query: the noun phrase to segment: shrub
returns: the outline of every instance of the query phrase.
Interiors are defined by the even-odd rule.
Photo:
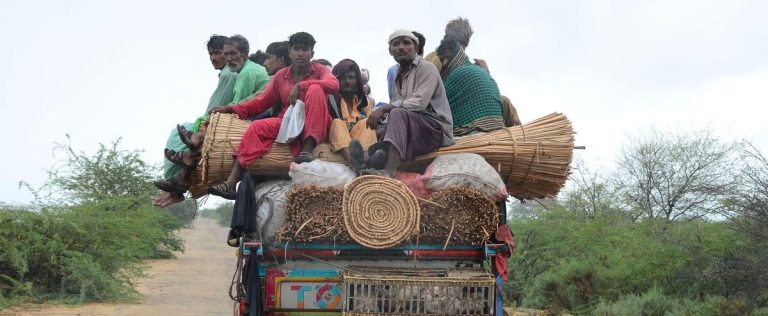
[[[120,149],[118,140],[110,146],[101,145],[96,154],[89,156],[66,145],[57,144],[56,149],[64,151],[67,156],[59,165],[49,171],[49,180],[39,189],[33,189],[38,204],[43,206],[41,211],[10,210],[0,211],[0,291],[2,304],[15,303],[22,300],[41,301],[49,299],[61,299],[68,303],[98,300],[129,300],[137,296],[132,281],[142,274],[142,260],[152,258],[171,258],[174,251],[183,251],[183,243],[176,233],[184,223],[167,212],[160,211],[149,204],[149,196],[156,191],[151,184],[153,168],[140,160],[138,152]]]
[[[233,213],[234,203],[230,202],[226,202],[219,205],[212,209],[206,209],[202,212],[202,216],[208,218],[215,219],[220,226],[229,227],[231,223]]]

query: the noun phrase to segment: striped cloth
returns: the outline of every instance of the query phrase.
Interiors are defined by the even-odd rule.
[[[481,131],[485,132],[504,128],[504,123],[501,97],[497,84],[486,70],[470,62],[467,57],[462,65],[453,70],[444,81],[444,85],[452,113],[454,126],[454,135],[459,136]]]

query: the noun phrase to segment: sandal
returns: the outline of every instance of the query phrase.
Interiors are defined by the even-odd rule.
[[[180,140],[191,150],[189,151],[194,151],[198,149],[199,145],[197,146],[193,144],[192,140],[192,136],[194,133],[186,129],[183,125],[177,124],[177,131],[179,135]]]
[[[357,175],[363,168],[363,149],[359,141],[353,139],[350,143],[348,148],[350,156],[350,166]]]
[[[367,165],[369,168],[380,169],[384,169],[386,162],[387,158],[387,154],[384,150],[380,149],[374,152],[369,158]]]
[[[154,185],[159,189],[173,194],[183,194],[188,190],[188,186],[185,186],[179,183],[178,179],[174,176],[167,179],[154,181]]]
[[[210,186],[206,190],[210,194],[221,197],[225,199],[232,200],[236,200],[236,192],[230,188],[230,186],[225,182],[216,185]]]
[[[314,160],[314,158],[311,153],[307,152],[301,152],[294,158],[294,162],[295,162],[299,164],[307,162],[310,162]]]
[[[194,169],[195,165],[189,165],[184,162],[183,157],[184,152],[182,151],[177,152],[177,151],[166,148],[164,150],[164,154],[166,159],[183,168],[188,169]]]

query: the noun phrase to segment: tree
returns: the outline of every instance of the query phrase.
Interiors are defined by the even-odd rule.
[[[48,171],[49,178],[43,187],[36,189],[31,188],[27,183],[21,183],[31,189],[39,200],[48,200],[48,204],[72,204],[102,202],[117,199],[128,199],[136,202],[131,204],[135,207],[136,203],[149,201],[149,197],[156,191],[151,182],[156,172],[155,168],[143,161],[140,157],[140,151],[120,149],[121,138],[108,145],[100,144],[96,154],[89,155],[81,151],[76,151],[72,146],[67,134],[67,144],[55,143],[54,152],[62,152],[67,156]]]
[[[752,143],[745,143],[742,155],[743,166],[740,172],[740,188],[736,193],[729,209],[732,211],[731,216],[738,228],[749,235],[756,240],[768,240],[768,198],[768,160]]]
[[[569,177],[572,188],[566,191],[563,200],[564,207],[569,210],[582,212],[592,217],[601,212],[611,212],[618,209],[618,204],[616,201],[616,190],[601,172],[593,172],[586,166],[582,160],[576,160],[572,169],[574,171]]]
[[[615,183],[626,209],[636,219],[640,217],[661,218],[668,220],[693,219],[713,213],[722,207],[721,202],[732,193],[736,183],[732,171],[733,154],[739,144],[722,142],[709,131],[704,130],[687,134],[669,134],[655,131],[644,137],[630,137],[629,145],[623,148],[618,162]]]

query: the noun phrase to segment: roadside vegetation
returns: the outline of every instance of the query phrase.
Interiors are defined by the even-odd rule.
[[[768,179],[768,159],[749,143],[725,142],[703,131],[679,134],[654,132],[629,139],[615,166],[594,173],[581,163],[575,167],[568,188],[558,199],[518,205],[511,210],[509,223],[515,233],[518,249],[509,261],[510,282],[505,286],[506,301],[513,305],[544,309],[554,315],[566,312],[579,315],[768,315]]]
[[[144,260],[174,258],[174,252],[184,251],[183,242],[177,234],[180,228],[190,224],[196,213],[195,204],[186,203],[167,210],[155,208],[150,203],[150,196],[157,193],[151,182],[158,174],[157,170],[140,159],[138,151],[122,149],[118,140],[108,145],[101,144],[96,152],[90,155],[72,148],[70,144],[55,144],[54,154],[65,157],[48,171],[48,181],[38,189],[22,183],[34,193],[39,210],[0,209],[0,304],[0,308],[21,303],[38,303],[47,301],[67,303],[79,303],[91,301],[130,301],[137,297],[133,282],[143,274]]]
[[[229,227],[231,224],[233,213],[234,202],[224,202],[219,204],[213,208],[209,208],[201,210],[201,216],[207,218],[215,219],[220,226]]]

